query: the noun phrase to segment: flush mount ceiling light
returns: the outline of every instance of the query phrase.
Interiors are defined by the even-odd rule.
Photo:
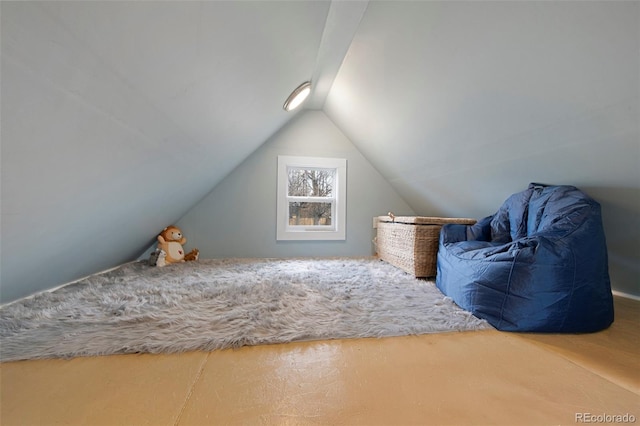
[[[308,81],[303,83],[294,90],[289,96],[285,102],[283,107],[285,111],[291,111],[297,107],[307,98],[311,91],[311,83],[312,82]]]

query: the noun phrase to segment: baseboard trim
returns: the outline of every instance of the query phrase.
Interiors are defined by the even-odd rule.
[[[139,261],[138,259],[133,261],[129,262],[92,274],[61,285],[55,287],[50,289],[42,290],[32,294],[10,302],[4,304],[0,304],[0,309],[4,307],[23,300],[29,299],[39,294],[47,292],[52,292],[64,287],[75,283],[85,279],[93,275],[97,275],[109,272],[127,264]],[[635,295],[615,290],[612,290],[612,294],[616,296],[634,300],[640,301],[640,296]]]
[[[0,309],[15,303],[33,298],[39,294],[48,293],[52,292],[64,287],[78,282],[95,275],[99,275],[104,273],[109,272],[127,264],[136,262],[139,260],[134,260],[102,271],[79,278],[70,282],[65,283],[49,289],[41,290],[13,301],[8,302],[0,305]]]
[[[614,290],[612,291],[613,295],[625,298],[632,299],[638,301],[640,301],[640,296],[633,295],[628,293],[621,292],[619,291]]]

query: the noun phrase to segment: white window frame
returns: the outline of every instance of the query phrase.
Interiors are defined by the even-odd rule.
[[[278,156],[277,209],[277,240],[346,240],[346,159],[291,156]],[[332,216],[331,225],[320,225],[310,226],[289,224],[289,203],[293,197],[288,197],[288,170],[292,168],[321,169],[330,169],[335,170],[333,197],[303,197],[305,198],[295,197],[296,201],[319,201],[332,203]]]

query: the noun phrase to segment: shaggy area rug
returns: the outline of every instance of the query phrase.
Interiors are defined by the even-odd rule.
[[[169,265],[163,268],[151,267],[144,262],[131,263],[106,273],[95,275],[51,292],[44,292],[0,308],[0,360],[5,361],[44,358],[134,353],[165,353],[214,349],[307,340],[408,335],[492,328],[488,323],[459,308],[436,288],[433,282],[420,280],[376,258],[358,259],[241,259],[207,260]]]

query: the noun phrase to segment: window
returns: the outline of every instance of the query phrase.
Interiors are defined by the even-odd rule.
[[[346,159],[282,156],[278,156],[278,189],[277,212],[277,240],[345,240],[346,210]]]

